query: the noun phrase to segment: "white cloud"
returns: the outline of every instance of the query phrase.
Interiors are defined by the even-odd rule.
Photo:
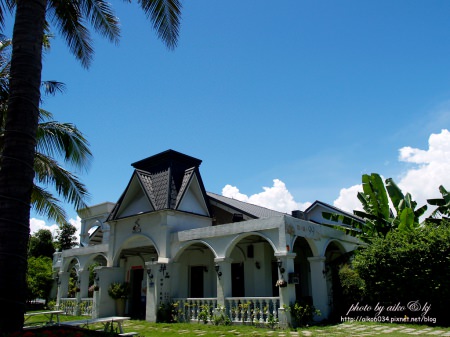
[[[56,233],[59,228],[59,226],[55,224],[51,225],[46,225],[45,221],[43,220],[38,219],[34,218],[31,218],[30,221],[30,234],[33,234],[42,229],[50,230],[54,238],[56,235]]]
[[[340,190],[340,194],[338,198],[333,202],[334,206],[351,213],[356,209],[361,210],[361,204],[356,196],[358,192],[362,191],[362,187],[360,183],[359,185],[355,185],[348,188],[343,188]]]
[[[46,229],[51,231],[53,235],[54,239],[55,238],[59,229],[59,227],[57,224],[47,225],[45,221],[40,219],[32,218],[30,220],[30,234],[34,234],[35,233],[41,229]],[[69,219],[69,223],[74,226],[75,226],[77,230],[75,234],[77,238],[77,242],[79,242],[81,226],[81,219],[78,215],[76,219]]]
[[[397,184],[404,193],[409,192],[420,207],[426,204],[426,199],[441,197],[438,188],[441,184],[448,189],[450,188],[450,132],[445,129],[439,133],[430,135],[428,143],[428,150],[420,149],[407,146],[399,149],[399,161],[411,164],[411,166],[402,174],[398,178],[394,179]],[[345,188],[341,189],[339,197],[334,201],[334,205],[345,210],[350,211],[361,207],[356,197],[356,192],[362,190],[361,185],[356,185],[349,188]],[[429,206],[428,215],[434,208],[433,206]]]
[[[238,200],[250,203],[289,214],[294,210],[305,210],[311,203],[307,202],[307,203],[296,202],[291,194],[287,189],[285,183],[278,179],[273,179],[273,187],[263,187],[264,191],[250,196],[240,193],[239,189],[235,186],[227,185],[222,189],[222,195],[228,197]]]
[[[404,147],[399,150],[399,160],[405,162],[412,163],[413,167],[408,170],[399,180],[398,185],[404,192],[409,192],[418,203],[419,206],[426,204],[426,199],[441,197],[438,188],[442,184],[446,189],[450,188],[450,132],[445,129],[438,134],[431,134],[428,143],[429,147],[428,150],[424,150],[408,147]]]

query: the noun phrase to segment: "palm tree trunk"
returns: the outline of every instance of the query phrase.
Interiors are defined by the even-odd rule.
[[[7,332],[17,331],[22,328],[25,308],[26,292],[27,250],[29,234],[30,201],[34,175],[33,165],[39,112],[41,73],[42,67],[42,44],[47,0],[17,0],[16,5],[16,14],[13,35],[13,49],[11,67],[10,93],[4,139],[4,144],[0,167],[0,332]]]

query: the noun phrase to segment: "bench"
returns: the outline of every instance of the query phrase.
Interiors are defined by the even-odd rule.
[[[134,336],[138,334],[137,332],[128,332],[126,333],[120,333],[117,335],[122,336]]]

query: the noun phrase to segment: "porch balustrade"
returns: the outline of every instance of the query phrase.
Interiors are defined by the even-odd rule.
[[[174,298],[173,300],[176,307],[176,320],[180,322],[186,321],[184,322],[203,320],[205,319],[209,321],[213,317],[215,308],[217,307],[217,298]]]
[[[77,311],[78,305],[77,298],[60,298],[58,310],[61,310],[65,312],[67,314],[65,315],[70,315],[74,316],[77,315]]]
[[[228,316],[232,322],[236,323],[240,322],[245,323],[267,323],[271,320],[278,320],[279,297],[230,297],[225,299],[225,309]]]
[[[88,316],[92,316],[93,304],[93,298],[81,298],[81,302],[79,303],[80,313],[82,315]]]
[[[224,314],[230,318],[231,322],[236,323],[260,323],[262,324],[278,320],[279,297],[230,297],[225,299],[225,307],[218,307],[216,298],[174,298],[173,301],[175,305],[176,317],[176,321],[198,321],[206,320],[211,321],[214,315]]]
[[[60,298],[58,310],[65,311],[66,315],[77,316],[81,315],[92,316],[93,298],[81,298],[79,302],[77,298]]]

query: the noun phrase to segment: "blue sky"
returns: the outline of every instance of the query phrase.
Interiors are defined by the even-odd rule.
[[[43,79],[63,81],[68,88],[65,94],[46,99],[44,107],[53,112],[58,121],[75,123],[89,140],[94,159],[88,172],[79,174],[92,195],[89,204],[118,200],[132,174],[131,163],[170,148],[203,160],[201,172],[207,190],[220,194],[226,185],[227,195],[272,207],[282,199],[290,206],[301,208],[318,199],[336,205],[351,210],[357,203],[355,191],[363,173],[377,172],[393,179],[420,201],[438,195],[439,184],[450,186],[450,136],[447,132],[450,122],[450,1],[359,1],[267,0],[221,1],[194,0],[184,2],[182,24],[178,47],[171,52],[159,41],[136,3],[112,2],[122,25],[122,37],[118,47],[95,35],[95,58],[89,70],[84,70],[69,52],[59,35],[54,39],[51,52],[45,55]],[[33,213],[32,217],[48,225],[54,223]],[[76,212],[67,205],[69,216],[76,219]]]

